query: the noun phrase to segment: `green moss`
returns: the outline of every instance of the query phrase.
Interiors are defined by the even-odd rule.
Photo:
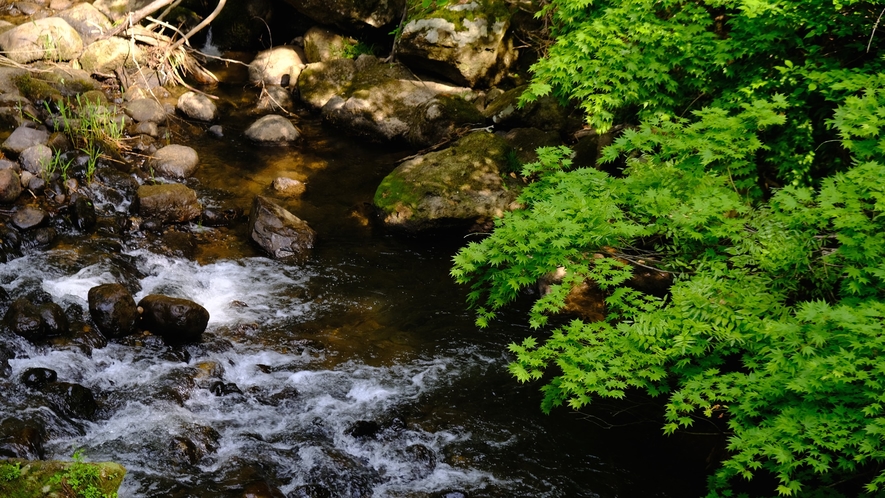
[[[23,96],[32,102],[43,100],[53,100],[57,101],[62,99],[62,94],[54,86],[50,85],[47,81],[37,78],[30,73],[25,73],[13,77],[13,82]]]
[[[408,0],[408,15],[405,23],[419,19],[441,18],[454,24],[456,30],[463,30],[463,22],[473,21],[479,18],[485,18],[490,26],[500,19],[509,19],[511,15],[506,3],[500,0],[470,0],[479,4],[478,8],[471,10],[453,10],[448,7],[454,3],[447,0]]]
[[[395,211],[399,206],[404,205],[413,209],[421,199],[415,192],[415,185],[405,182],[399,175],[399,169],[396,169],[383,179],[376,192],[373,201],[376,206],[383,211],[389,213]]]
[[[56,496],[62,498],[106,498],[115,497],[125,474],[125,468],[118,464],[110,462],[88,463],[81,460],[79,454],[75,454],[75,459],[71,462],[49,461],[32,461],[13,459],[0,462],[0,496],[7,498],[31,498],[41,496]]]

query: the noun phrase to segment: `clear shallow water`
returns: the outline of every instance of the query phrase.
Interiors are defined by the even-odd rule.
[[[263,257],[246,238],[243,219],[230,228],[187,227],[196,247],[192,258],[164,255],[160,238],[145,234],[126,238],[118,247],[101,229],[87,242],[68,236],[46,253],[30,255],[0,266],[0,283],[14,297],[40,288],[82,321],[89,287],[122,279],[139,288],[136,299],[153,292],[185,297],[206,306],[211,318],[203,344],[171,349],[147,336],[116,342],[87,354],[78,348],[39,348],[8,337],[19,357],[11,361],[14,380],[28,367],[56,369],[61,381],[80,383],[95,392],[100,408],[93,422],[57,415],[24,387],[11,382],[0,396],[2,417],[25,413],[44,421],[49,431],[48,458],[67,458],[80,447],[90,460],[117,460],[129,469],[120,496],[241,496],[248,484],[261,481],[290,494],[304,484],[322,484],[335,496],[426,497],[458,491],[472,497],[537,496],[695,496],[701,493],[710,441],[697,438],[661,438],[654,404],[598,404],[580,415],[562,409],[547,417],[540,412],[537,385],[519,385],[506,373],[508,343],[528,335],[519,307],[489,330],[477,330],[464,304],[464,292],[447,277],[451,257],[464,241],[461,237],[408,238],[373,229],[360,214],[382,178],[408,151],[372,146],[337,137],[313,119],[302,116],[305,145],[285,150],[253,147],[240,138],[248,118],[232,116],[223,141],[199,135],[188,143],[200,153],[201,167],[192,185],[206,202],[247,209],[254,194],[270,195],[269,183],[280,174],[306,181],[308,189],[303,197],[279,201],[318,231],[318,244],[307,262],[286,265]],[[602,429],[611,422],[625,427]]]

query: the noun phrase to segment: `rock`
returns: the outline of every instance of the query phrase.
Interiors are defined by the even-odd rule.
[[[282,86],[283,78],[288,77],[288,86],[294,87],[304,65],[303,61],[294,47],[288,46],[279,46],[258,53],[248,68],[250,82],[255,84],[272,85]]]
[[[403,28],[396,55],[407,65],[440,75],[458,84],[472,87],[493,85],[500,81],[517,57],[508,29],[511,15],[504,0],[470,0],[465,2],[447,3],[430,12],[411,19]]]
[[[148,121],[158,123],[162,121],[166,118],[166,111],[163,105],[152,98],[136,98],[124,104],[124,110],[127,115],[137,122]]]
[[[313,26],[304,35],[304,49],[306,58],[308,63],[325,62],[330,60],[342,58],[347,46],[350,42],[341,35],[318,26]]]
[[[282,116],[272,114],[260,118],[247,128],[245,132],[246,137],[255,142],[264,145],[288,145],[293,143],[300,139],[301,135],[295,126],[287,119]]]
[[[197,199],[196,192],[182,184],[172,183],[174,184],[143,185],[137,190],[138,208],[138,213],[144,218],[156,217],[166,223],[178,223],[190,221],[200,216],[201,207]]]
[[[256,104],[255,112],[262,113],[271,112],[288,111],[293,108],[293,102],[289,91],[284,87],[277,85],[266,85],[260,95]]]
[[[307,223],[265,197],[256,196],[251,209],[249,223],[249,231],[253,240],[273,257],[277,259],[285,259],[305,256],[313,246],[316,235],[315,231],[309,227]]]
[[[14,462],[20,464],[22,475],[27,477],[15,481],[14,497],[62,497],[73,496],[70,490],[70,484],[66,485],[59,481],[58,477],[69,472],[74,463],[67,461],[40,461],[31,456],[26,460],[18,460]],[[78,462],[76,467],[82,471],[96,474],[97,478],[92,483],[96,487],[80,488],[88,490],[89,494],[79,492],[77,496],[107,497],[116,496],[127,469],[117,463],[111,462]]]
[[[399,20],[407,3],[403,0],[285,0],[304,15],[323,25],[336,26],[344,30],[353,30],[357,31],[369,28],[381,28],[389,25]]]
[[[31,460],[39,460],[44,458],[44,445],[46,437],[46,431],[43,426],[35,422],[22,420],[14,417],[9,417],[0,422],[0,457],[15,458],[23,458]]]
[[[15,170],[11,169],[2,169],[0,172],[0,204],[7,204],[12,203],[18,198],[22,191],[22,180]]]
[[[545,131],[534,128],[518,128],[509,131],[504,137],[512,147],[515,153],[515,158],[519,164],[520,169],[522,165],[538,161],[536,149],[540,147],[544,147],[561,145],[562,143],[559,133],[552,131]]]
[[[183,179],[192,176],[196,169],[199,163],[199,158],[197,153],[193,148],[182,145],[173,144],[164,147],[156,151],[148,162],[148,166],[153,169],[154,173],[167,178],[172,178]]]
[[[306,188],[304,183],[298,180],[284,177],[277,177],[272,183],[272,187],[274,191],[282,195],[289,196],[295,196],[303,194],[305,192]]]
[[[223,127],[220,125],[212,125],[214,126],[210,126],[208,130],[211,135],[217,138],[223,138],[224,134],[223,131]]]
[[[0,146],[3,152],[11,153],[17,155],[21,154],[25,150],[37,144],[47,144],[49,137],[49,133],[44,130],[39,130],[22,126],[15,129],[9,137]]]
[[[5,263],[21,256],[21,237],[16,229],[0,224],[0,262]]]
[[[91,4],[86,2],[81,2],[58,13],[58,17],[62,18],[73,28],[79,33],[84,44],[88,45],[92,43],[100,36],[111,29],[112,25],[108,18]]]
[[[467,98],[476,97],[470,89],[426,80],[419,80],[404,65],[384,63],[376,57],[362,55],[355,61],[344,59],[307,65],[299,80],[299,93],[304,101],[314,107],[320,107],[323,119],[351,134],[382,142],[391,141],[403,141],[418,147],[434,145],[453,136],[456,130],[469,125],[475,126],[483,123],[485,119]]]
[[[219,433],[213,428],[206,426],[190,426],[185,435],[173,437],[169,446],[170,456],[179,467],[198,464],[204,457],[218,450],[221,437]]]
[[[152,121],[143,121],[141,122],[133,123],[128,127],[127,131],[131,136],[146,135],[153,138],[158,138],[160,134],[158,124]]]
[[[332,493],[324,486],[317,484],[308,484],[306,485],[298,486],[289,494],[289,498],[332,498]]]
[[[115,70],[123,68],[135,68],[147,62],[147,57],[140,47],[131,40],[118,37],[112,37],[96,41],[85,48],[79,59],[82,68],[92,73],[105,74],[113,74]]]
[[[221,381],[217,381],[210,384],[209,391],[216,396],[225,396],[233,394],[242,394],[242,392],[235,383],[225,383]]]
[[[179,97],[176,107],[179,112],[185,116],[191,119],[208,122],[214,121],[218,116],[218,112],[217,107],[213,101],[205,95],[190,91]]]
[[[4,158],[0,158],[0,170],[11,169],[16,172],[20,172],[21,169],[18,163]]]
[[[520,107],[518,100],[528,86],[521,86],[505,92],[500,96],[489,103],[482,114],[493,121],[498,129],[529,128],[535,128],[547,131],[555,131],[564,136],[575,130],[580,129],[583,123],[580,118],[559,104],[555,97],[549,96],[541,97]]]
[[[90,389],[78,384],[63,382],[54,382],[46,385],[40,390],[46,395],[52,407],[61,414],[69,417],[88,420],[92,420],[98,407],[93,394]]]
[[[40,390],[46,385],[57,380],[57,372],[47,368],[29,368],[23,372],[20,378],[22,383],[28,388]]]
[[[98,330],[107,338],[119,338],[134,333],[136,329],[136,323],[139,317],[136,304],[132,295],[125,286],[117,283],[108,283],[91,288],[88,293],[88,299],[89,313]]]
[[[432,474],[436,467],[436,455],[431,449],[424,445],[420,444],[414,444],[406,447],[405,452],[408,461],[412,463],[412,475],[415,480],[420,480]]]
[[[76,58],[83,49],[83,41],[78,32],[62,18],[56,17],[48,17],[30,21],[22,24],[0,34],[0,47],[7,57],[16,62],[24,64],[38,60],[67,61]]]
[[[416,231],[453,226],[460,227],[487,224],[495,218],[516,207],[518,184],[503,174],[506,168],[509,147],[503,139],[493,134],[479,131],[470,134],[459,140],[448,149],[423,155],[402,163],[382,181],[374,196],[374,204],[380,210],[386,226],[411,231]]]
[[[44,249],[49,247],[56,238],[58,234],[54,228],[50,227],[41,227],[29,232],[26,236],[30,245],[36,247]]]
[[[152,333],[160,336],[167,342],[175,344],[198,342],[206,328],[210,317],[206,309],[193,301],[161,295],[152,294],[145,297],[138,303],[138,307],[143,309],[141,320],[141,326]]]
[[[38,207],[28,205],[19,207],[13,214],[12,218],[12,222],[18,229],[25,230],[36,227],[44,223],[48,217],[48,213]]]
[[[270,485],[264,481],[253,481],[245,486],[243,491],[242,498],[286,498],[286,495],[279,489]]]
[[[19,158],[23,169],[33,174],[42,176],[45,168],[51,164],[54,155],[52,149],[46,145],[42,144],[36,144],[22,151]]]
[[[38,305],[34,304],[27,298],[20,298],[13,302],[5,314],[4,321],[9,329],[14,333],[34,343],[40,342],[51,337],[68,333],[68,322],[60,306],[51,302]]]
[[[372,421],[358,420],[351,425],[345,432],[347,434],[357,439],[368,439],[366,438],[374,439],[380,431],[381,429],[380,425],[376,422]]]
[[[0,346],[0,378],[4,379],[8,378],[12,371],[12,369],[8,361],[14,357],[14,356],[4,348]],[[0,299],[8,299],[8,296],[5,295],[5,290],[0,293]]]
[[[97,217],[94,205],[90,200],[84,197],[78,197],[74,202],[72,208],[72,220],[75,227],[84,232],[88,231],[95,227],[97,221]]]

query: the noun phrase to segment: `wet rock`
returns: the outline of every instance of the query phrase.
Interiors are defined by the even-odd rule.
[[[281,85],[284,77],[288,77],[288,85],[295,86],[304,64],[296,49],[290,46],[279,46],[258,53],[248,68],[250,82],[255,84],[272,85]]]
[[[0,146],[1,151],[18,155],[28,148],[38,144],[46,144],[50,134],[46,131],[22,126],[15,129],[12,133]]]
[[[163,105],[152,98],[136,98],[124,104],[123,108],[126,114],[134,120],[138,122],[149,121],[157,123],[163,121],[166,117],[166,111]]]
[[[48,384],[57,381],[57,372],[47,368],[29,368],[22,373],[21,378],[22,383],[27,387],[33,389],[40,390]]]
[[[239,209],[233,208],[220,208],[206,207],[203,211],[201,220],[204,226],[215,227],[226,226],[230,225],[241,217],[243,213]]]
[[[216,138],[222,138],[224,135],[223,131],[223,127],[220,125],[212,125],[208,130],[210,134]]]
[[[255,107],[255,112],[260,113],[287,111],[293,110],[293,103],[291,95],[288,89],[278,85],[269,85],[264,87],[259,97]]]
[[[204,426],[191,426],[185,435],[180,435],[175,437],[170,441],[169,448],[172,457],[180,467],[197,464],[206,456],[218,450],[219,446],[220,435],[217,431],[210,427]]]
[[[138,303],[138,307],[143,309],[141,320],[141,326],[152,333],[160,336],[167,342],[174,344],[190,343],[199,341],[208,324],[209,314],[205,308],[193,301],[156,294],[152,294],[145,297]]]
[[[282,491],[264,481],[253,481],[245,486],[243,491],[242,498],[286,498],[286,495],[282,493]]]
[[[117,283],[108,283],[91,288],[88,293],[88,303],[90,316],[98,329],[105,337],[116,338],[128,335],[135,332],[137,321],[139,317],[136,304],[132,295],[126,287]]]
[[[296,388],[290,386],[286,386],[280,391],[269,395],[262,393],[249,393],[254,394],[255,398],[259,403],[270,406],[279,406],[290,400],[297,398],[299,394]]]
[[[297,486],[288,496],[288,498],[332,498],[332,493],[324,486],[316,484],[306,484],[308,485]]]
[[[503,139],[493,134],[480,131],[465,136],[448,149],[431,153],[403,162],[381,182],[374,196],[374,204],[380,211],[385,225],[392,228],[414,231],[452,227],[482,227],[515,207],[519,184],[506,175],[509,146]]]
[[[0,203],[7,204],[14,202],[18,198],[22,191],[22,183],[19,175],[14,169],[2,169],[0,172]]]
[[[47,145],[41,144],[35,144],[21,152],[19,159],[23,169],[35,175],[42,175],[45,169],[53,161],[53,152]]]
[[[249,223],[249,231],[252,239],[261,247],[276,259],[286,259],[296,257],[304,257],[314,244],[316,233],[308,224],[285,209],[266,198],[261,196],[256,196],[251,209]]]
[[[403,0],[370,0],[366,1],[346,0],[287,0],[287,2],[304,15],[323,25],[336,26],[345,30],[363,30],[367,28],[382,28],[400,19],[406,4]]]
[[[213,101],[205,95],[190,91],[181,95],[177,101],[176,109],[185,116],[191,119],[208,122],[214,121],[218,116],[218,112],[217,107]]]
[[[78,197],[74,202],[72,208],[72,220],[75,227],[81,231],[86,232],[94,228],[97,221],[97,217],[94,205],[90,200],[84,197]]]
[[[52,407],[65,416],[81,419],[92,420],[98,407],[93,394],[91,390],[79,384],[63,382],[54,382],[46,385],[40,389],[47,397]]]
[[[96,41],[87,46],[79,58],[80,63],[83,69],[92,73],[105,74],[110,74],[121,68],[135,68],[147,62],[147,56],[138,44],[128,38],[112,37]]]
[[[13,228],[0,224],[0,262],[7,262],[22,256],[21,249],[21,235]]]
[[[193,148],[182,145],[173,144],[164,147],[156,151],[148,162],[148,166],[157,174],[164,177],[182,179],[192,176],[196,169],[199,163],[199,158],[197,153]]]
[[[373,488],[377,483],[381,482],[381,477],[375,469],[359,461],[354,457],[338,450],[328,450],[322,458],[318,458],[317,463],[307,474],[306,481],[319,484],[326,488],[335,496],[371,496]]]
[[[10,417],[0,422],[0,457],[13,458],[21,458],[31,460],[39,460],[44,458],[44,445],[46,437],[46,430],[41,424],[30,421],[24,421],[18,418]]]
[[[511,15],[507,5],[503,0],[472,0],[474,1],[445,4],[429,12],[415,14],[403,27],[396,55],[411,67],[438,74],[451,81],[471,87],[493,85],[500,81],[517,57],[508,29]]]
[[[161,239],[162,245],[158,248],[161,253],[166,255],[190,260],[194,258],[197,251],[197,244],[194,236],[192,233],[169,230],[162,234]]]
[[[42,227],[31,231],[25,234],[26,244],[30,247],[34,247],[44,249],[49,247],[54,242],[58,235],[57,231],[51,227]]]
[[[217,381],[210,384],[209,391],[216,396],[225,396],[234,394],[238,394],[242,395],[242,392],[235,383],[226,383],[219,381]]]
[[[29,298],[19,298],[13,302],[5,314],[4,321],[9,329],[15,334],[25,338],[32,342],[40,342],[52,337],[68,333],[68,322],[61,307],[55,303],[33,304]]]
[[[290,145],[296,142],[301,138],[301,134],[295,126],[286,118],[282,116],[272,114],[261,117],[249,126],[245,131],[245,136],[254,142],[263,145]]]
[[[0,47],[7,57],[16,62],[23,64],[38,60],[66,61],[76,58],[83,49],[83,42],[78,32],[68,24],[65,20],[58,17],[49,17],[30,21],[22,24],[0,34]],[[48,37],[52,42],[52,46],[48,47],[42,42]]]
[[[0,344],[0,378],[8,378],[12,371],[9,360],[15,357]],[[5,291],[0,292],[0,299],[4,299],[4,295]]]
[[[79,33],[84,43],[89,45],[104,33],[112,28],[110,20],[90,3],[81,2],[58,13],[58,17],[62,18]]]
[[[407,447],[405,451],[408,460],[412,465],[411,470],[412,474],[415,479],[422,479],[432,474],[436,467],[436,455],[431,449],[424,445],[419,444],[415,444]]]
[[[289,196],[295,196],[303,194],[306,188],[303,182],[298,180],[284,177],[277,177],[272,183],[272,187],[274,191],[282,195]]]
[[[351,425],[346,431],[346,434],[358,439],[375,438],[381,429],[380,425],[376,422],[372,421],[358,420]]]
[[[454,490],[445,490],[431,495],[430,494],[431,498],[468,498],[469,495],[466,492]]]
[[[31,205],[19,207],[14,213],[11,220],[14,225],[21,230],[25,230],[39,226],[47,221],[48,213],[42,209]]]
[[[138,206],[138,211],[141,216],[147,218],[153,217],[161,220],[165,223],[178,223],[190,221],[200,216],[201,208],[195,191],[181,184],[173,183],[174,184],[143,185],[137,190]]]

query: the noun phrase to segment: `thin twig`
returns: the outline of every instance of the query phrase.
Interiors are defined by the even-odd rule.
[[[877,28],[882,17],[885,12],[885,8],[883,8],[874,24],[869,41],[867,47],[866,52],[869,53],[871,46],[872,41]]]

